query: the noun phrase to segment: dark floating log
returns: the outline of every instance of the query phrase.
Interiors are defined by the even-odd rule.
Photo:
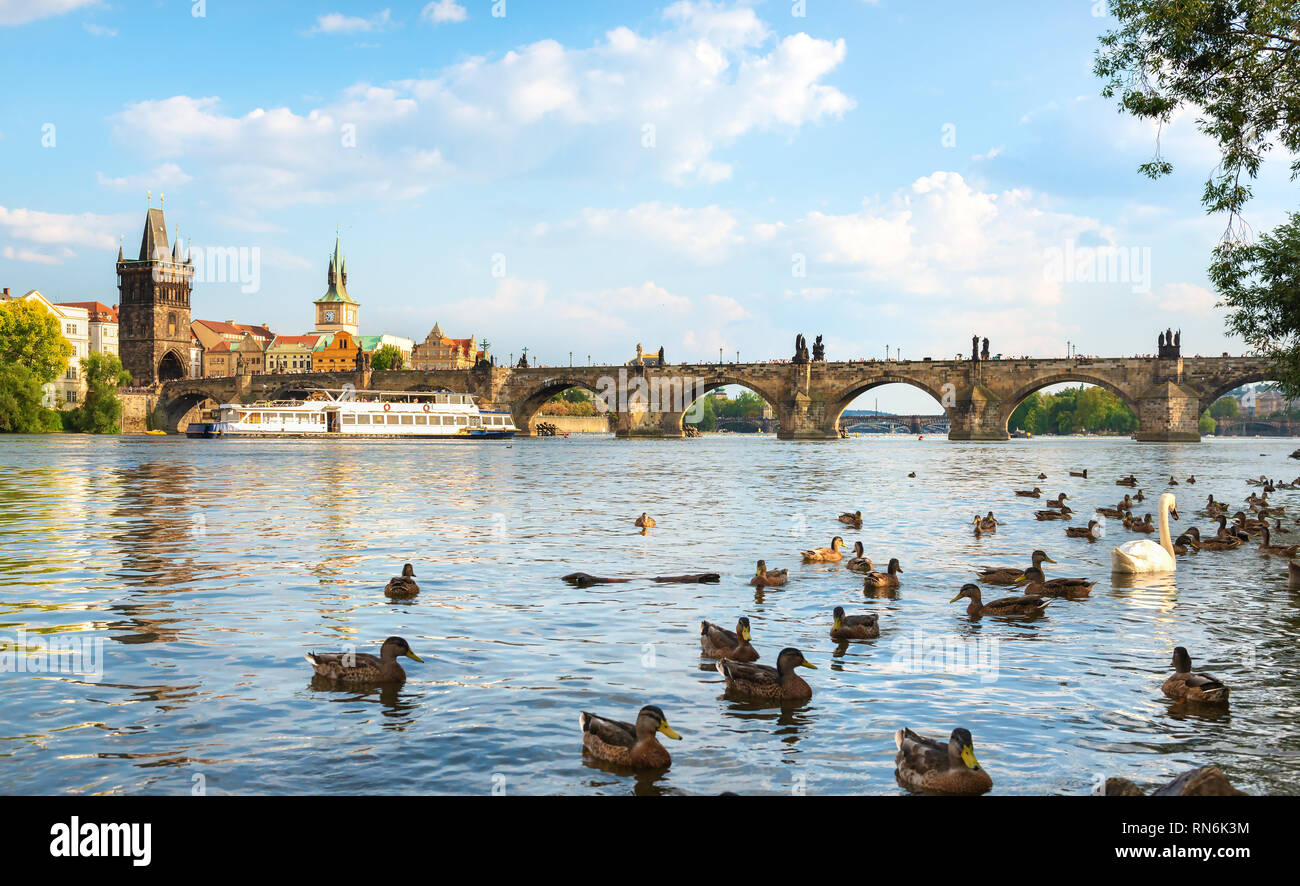
[[[659,583],[719,583],[721,577],[719,573],[702,573],[673,576],[661,576],[642,579],[637,577],[621,578],[597,577],[584,572],[577,572],[562,577],[564,581],[579,587],[588,587],[599,584],[627,583],[639,580],[647,580]]]

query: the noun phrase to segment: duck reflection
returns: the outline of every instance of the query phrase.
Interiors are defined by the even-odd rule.
[[[380,724],[385,730],[404,731],[413,721],[413,717],[420,708],[423,697],[421,693],[408,690],[404,684],[375,684],[364,686],[346,686],[315,674],[309,684],[311,692],[331,696],[326,700],[336,703],[379,703],[385,720]]]

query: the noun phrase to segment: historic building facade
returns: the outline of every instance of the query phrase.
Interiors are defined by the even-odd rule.
[[[56,307],[86,309],[88,316],[88,336],[89,352],[118,355],[119,351],[118,333],[119,321],[117,306],[109,306],[96,301],[84,302],[58,303]]]
[[[37,290],[30,290],[20,298],[36,304],[56,319],[61,335],[71,347],[68,364],[61,375],[52,382],[43,386],[43,404],[46,408],[75,407],[85,399],[86,383],[79,362],[91,353],[89,334],[89,312],[83,307],[53,303]],[[6,300],[12,298],[7,288],[2,295]]]
[[[316,313],[314,334],[322,335],[338,332],[346,332],[353,336],[359,335],[359,303],[348,294],[346,262],[341,254],[339,241],[336,236],[336,242],[327,273],[327,292],[315,302]]]
[[[313,372],[336,372],[353,371],[357,369],[362,352],[356,337],[348,331],[340,331],[320,336],[312,355]]]
[[[480,350],[474,337],[455,339],[445,336],[439,324],[435,323],[434,327],[424,341],[414,345],[411,356],[411,368],[418,370],[471,369],[478,361],[489,359],[486,351]]]
[[[266,371],[270,373],[304,372],[313,370],[313,349],[321,337],[317,335],[287,336],[279,334],[266,350]]]
[[[150,208],[147,213],[138,259],[126,260],[120,247],[116,265],[119,293],[119,350],[122,363],[137,386],[186,377],[190,360],[190,316],[193,264],[182,252],[179,239],[169,251],[165,220],[162,208]]]

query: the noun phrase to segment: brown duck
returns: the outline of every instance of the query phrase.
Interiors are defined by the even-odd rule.
[[[1172,664],[1175,671],[1162,685],[1162,691],[1165,696],[1180,701],[1189,701],[1208,704],[1228,704],[1229,688],[1209,674],[1192,673],[1192,662],[1188,651],[1180,646],[1173,651]]]
[[[923,793],[972,796],[986,793],[993,785],[992,779],[976,760],[971,733],[963,728],[954,729],[947,744],[922,736],[905,727],[897,732],[895,738],[897,750],[895,776],[900,786],[913,791]]]
[[[799,667],[816,669],[797,648],[787,647],[779,652],[776,667],[725,660],[718,661],[716,668],[725,679],[728,692],[757,699],[789,701],[802,701],[812,697],[812,688],[794,670]]]
[[[412,564],[406,563],[403,567],[401,575],[390,579],[384,590],[385,596],[394,599],[406,599],[416,596],[419,592],[419,586],[414,580],[414,573]]]
[[[833,611],[833,620],[830,637],[836,640],[873,639],[880,636],[877,614],[852,615],[846,615],[842,606],[836,606]]]
[[[749,618],[743,616],[739,618],[735,633],[707,621],[702,621],[700,641],[703,656],[715,659],[729,659],[745,662],[757,661],[760,656],[751,644],[751,635]]]
[[[764,559],[757,560],[756,572],[749,582],[750,586],[765,587],[782,586],[786,584],[788,577],[788,569],[768,570]]]
[[[979,586],[968,582],[950,602],[956,602],[964,597],[970,600],[966,613],[974,619],[986,615],[1004,617],[1024,618],[1036,616],[1042,613],[1051,601],[1042,597],[1031,595],[999,598],[987,604],[983,603]]]
[[[659,742],[657,736],[661,733],[674,740],[680,740],[680,735],[671,728],[661,709],[651,704],[640,709],[635,725],[609,719],[585,712],[580,713],[580,727],[583,733],[583,748],[592,756],[605,762],[640,769],[661,769],[670,766],[671,758],[668,752]]]
[[[405,671],[396,660],[398,656],[404,656],[419,662],[424,662],[410,647],[405,639],[394,636],[386,639],[383,643],[378,657],[365,653],[348,652],[344,653],[307,653],[305,657],[311,664],[317,676],[336,682],[347,683],[400,683],[406,680]]]

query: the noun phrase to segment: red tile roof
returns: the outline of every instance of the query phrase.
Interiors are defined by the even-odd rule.
[[[252,325],[203,320],[196,320],[192,322],[201,324],[214,332],[223,335],[232,335],[242,337],[245,333],[249,333],[258,338],[275,339],[275,334],[265,327]]]
[[[279,335],[273,340],[272,345],[301,345],[309,348],[313,348],[321,336],[318,334],[308,334],[295,336]]]
[[[90,320],[94,322],[118,322],[118,313],[117,309],[96,301],[88,301],[86,302],[78,302],[56,303],[61,306],[80,308],[87,310],[90,316]]]

